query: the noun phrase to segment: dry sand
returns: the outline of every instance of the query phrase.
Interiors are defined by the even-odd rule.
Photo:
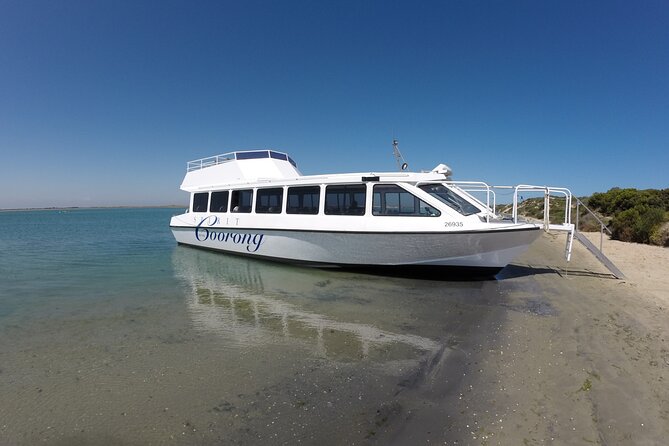
[[[669,249],[661,247],[632,243],[628,243],[610,239],[606,236],[600,237],[600,233],[584,233],[598,248],[601,241],[603,251],[625,275],[625,281],[634,287],[657,298],[659,302],[664,302],[664,305],[669,306]]]

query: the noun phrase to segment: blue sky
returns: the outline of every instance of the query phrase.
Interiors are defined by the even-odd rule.
[[[668,188],[669,180],[669,2],[663,1],[350,1],[60,1],[0,0],[0,208],[57,206],[182,204],[187,198],[179,189],[187,161],[237,149],[272,148],[290,153],[304,173],[396,170],[391,143],[394,136],[412,170],[429,169],[442,162],[450,165],[457,180],[484,180],[492,184],[532,183],[569,187],[578,196],[615,187]]]

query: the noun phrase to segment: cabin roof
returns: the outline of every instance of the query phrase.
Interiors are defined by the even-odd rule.
[[[366,181],[391,182],[407,182],[438,181],[446,179],[441,165],[430,172],[380,172],[340,173],[303,176],[299,171],[295,162],[288,154],[268,149],[263,150],[236,151],[187,162],[187,171],[180,189],[190,192],[206,190],[222,187],[232,187],[241,185],[274,184],[337,183]]]
[[[218,184],[246,183],[267,180],[275,180],[300,177],[301,175],[294,160],[285,153],[266,149],[264,150],[236,151],[187,162],[187,171],[180,189],[190,192]]]
[[[288,154],[268,149],[262,150],[238,151],[207,157],[187,162],[187,172],[198,170],[224,163],[243,160],[262,159],[269,158],[279,160],[287,161],[297,169],[297,165],[295,162]]]

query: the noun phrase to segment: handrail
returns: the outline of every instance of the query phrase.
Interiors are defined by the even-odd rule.
[[[549,201],[550,195],[554,193],[557,194],[564,195],[565,199],[565,215],[564,224],[571,224],[571,217],[572,195],[571,191],[566,188],[544,186],[526,185],[518,185],[514,188],[512,217],[517,224],[518,218],[518,194],[520,191],[537,192],[544,192],[545,201],[544,206],[544,224],[546,228],[550,224]]]
[[[590,214],[597,220],[603,228],[605,230],[610,234],[608,235],[613,235],[612,231],[608,228],[604,222],[595,214],[595,212],[588,208],[580,199],[576,197],[577,210],[579,206],[583,206],[588,212]],[[577,223],[576,228],[578,231],[578,227],[579,215],[577,211],[577,216],[576,219]]]
[[[467,196],[471,198],[480,205],[485,206],[487,211],[486,216],[486,222],[490,222],[490,215],[495,215],[496,197],[495,193],[487,183],[480,181],[465,181],[449,180],[443,183],[451,185],[466,193]],[[469,192],[486,192],[486,203],[484,203]],[[493,197],[493,207],[490,206],[490,197],[491,193]],[[464,189],[459,185],[475,187],[468,189]]]
[[[230,153],[222,154],[199,159],[187,162],[187,172],[198,170],[211,166],[220,164],[231,161],[235,159],[235,152]]]
[[[600,244],[599,249],[603,254],[603,234],[605,229],[609,234],[609,235],[613,235],[612,231],[610,230],[602,220],[577,197],[576,200],[576,226],[575,224],[576,231],[579,231],[579,218],[580,216],[579,207],[582,206],[588,211],[588,213],[594,217],[600,225]]]
[[[494,211],[496,208],[496,195],[495,191],[491,188],[489,190],[485,191],[487,193],[491,195],[492,195],[492,207],[489,207],[490,211],[494,213]],[[480,189],[465,189],[459,188],[462,190],[469,193],[474,192],[484,192],[484,190]],[[482,205],[483,206],[487,206],[487,205],[474,196],[470,194],[476,201],[478,203]],[[489,202],[489,198],[488,200],[488,204]]]

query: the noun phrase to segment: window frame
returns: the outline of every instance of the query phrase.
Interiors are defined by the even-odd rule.
[[[223,213],[227,213],[229,208],[230,200],[230,191],[226,190],[222,191],[212,191],[210,195],[209,202],[209,212]],[[219,195],[225,195],[225,206],[223,211],[220,206],[218,210],[213,209],[215,197]]]
[[[209,200],[209,192],[198,192],[193,194],[191,205],[191,212],[208,212]],[[206,196],[204,203],[199,203],[198,198],[203,198],[201,197]],[[205,204],[202,208],[201,204]],[[197,208],[195,207],[197,203]]]
[[[333,184],[325,186],[324,213],[327,215],[362,216],[366,215],[367,191],[367,184],[363,183],[356,183],[352,184]],[[328,207],[329,198],[333,194],[337,194],[337,212],[333,212],[334,207]],[[358,203],[357,199],[362,192],[362,203]],[[339,203],[340,199],[340,195],[343,195],[343,206]],[[332,192],[337,189],[342,189],[342,191]],[[355,208],[351,205],[355,203]]]
[[[437,200],[459,214],[465,216],[475,215],[483,211],[482,209],[457,193],[449,186],[442,183],[434,182],[432,183],[425,183],[417,185],[419,189]],[[443,188],[447,191],[447,198],[437,193],[424,189],[431,186],[439,186]],[[465,211],[465,207],[472,208],[468,211]]]
[[[257,188],[255,196],[255,213],[260,214],[278,214],[282,213],[283,204],[284,188],[282,187],[274,187],[270,188]],[[272,198],[276,198],[278,195],[278,203],[274,206],[269,206],[269,201],[272,201]],[[268,206],[261,205],[261,202],[266,196],[268,200]]]
[[[310,186],[291,186],[287,188],[285,210],[286,214],[297,215],[318,215],[320,211],[322,192],[322,188],[318,185],[312,185]],[[290,206],[291,201],[291,191],[301,190],[306,192],[298,195],[298,200],[302,201],[303,206],[293,207]],[[312,205],[307,208],[304,204],[304,198],[309,195]],[[314,194],[317,198],[315,209],[313,205],[313,198]],[[318,193],[309,193],[305,190],[314,190]],[[297,196],[294,193],[292,196]],[[296,211],[292,209],[298,209]]]
[[[393,183],[385,184],[374,184],[372,188],[372,216],[378,216],[405,217],[441,217],[441,211],[397,184]],[[393,213],[387,212],[387,194],[397,194],[397,212]],[[411,213],[402,211],[403,205],[403,200],[402,196],[406,194],[413,202],[412,206],[413,210]],[[432,212],[430,213],[424,213],[420,212],[427,206]],[[385,192],[376,190],[385,188],[388,189],[394,189],[397,191],[389,191]],[[378,211],[376,202],[377,194],[379,198]]]
[[[254,189],[232,189],[230,196],[230,213],[251,213],[253,209],[254,197]],[[241,201],[246,193],[250,193],[248,207],[242,205]]]

